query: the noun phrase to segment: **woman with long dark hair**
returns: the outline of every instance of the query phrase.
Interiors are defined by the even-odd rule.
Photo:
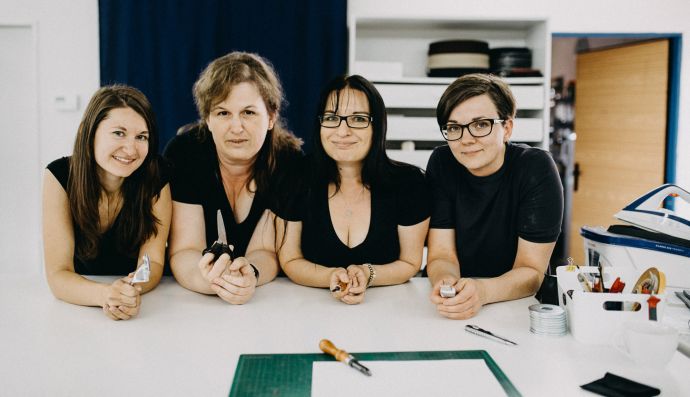
[[[283,246],[279,252],[280,263],[285,273],[296,283],[308,286],[330,288],[334,297],[348,304],[362,303],[367,287],[403,283],[416,274],[421,266],[423,248],[429,220],[429,210],[424,177],[421,170],[410,165],[390,160],[385,153],[386,130],[386,110],[381,96],[373,85],[360,75],[337,77],[322,90],[314,132],[314,152],[306,165],[311,174],[298,205],[279,215],[288,222]],[[283,229],[278,227],[279,237]]]
[[[157,153],[158,135],[151,106],[145,96],[135,88],[119,85],[100,88],[90,100],[78,129],[72,156],[58,159],[49,164],[44,175],[43,198],[43,222],[44,254],[47,280],[54,295],[58,298],[74,304],[90,306],[102,306],[106,315],[115,320],[130,318],[138,313],[141,300],[140,295],[153,289],[158,283],[162,274],[171,213],[171,200],[169,187],[162,175]],[[133,286],[131,276],[146,253],[150,260],[150,281]],[[82,274],[126,276],[109,284],[88,280]]]
[[[287,169],[301,158],[301,141],[284,127],[280,115],[283,99],[282,87],[276,74],[269,62],[256,54],[233,52],[212,61],[201,74],[194,86],[193,92],[200,119],[199,123],[186,128],[169,142],[164,153],[173,166],[172,188],[173,214],[169,252],[172,271],[178,282],[187,289],[206,294],[215,294],[228,303],[245,304],[253,295],[256,287],[274,279],[279,269],[276,255],[275,220],[274,212],[281,203],[280,197],[287,180]],[[232,246],[232,254],[206,251],[221,235],[225,234],[228,245]],[[219,213],[223,223],[219,230]]]

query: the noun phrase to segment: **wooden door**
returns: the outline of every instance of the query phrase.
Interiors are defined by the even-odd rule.
[[[577,137],[575,146],[576,180],[576,189],[573,194],[572,219],[570,230],[570,254],[577,264],[586,264],[580,227],[586,225],[607,227],[614,223],[621,223],[612,216],[636,198],[664,182],[667,118],[669,42],[664,39],[645,42],[579,54],[577,60],[576,94],[575,99],[575,130]]]

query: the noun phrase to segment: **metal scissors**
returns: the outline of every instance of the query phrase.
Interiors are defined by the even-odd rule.
[[[228,245],[226,232],[222,215],[220,208],[217,212],[217,225],[218,237],[216,241],[209,247],[203,250],[202,255],[204,255],[210,252],[214,255],[213,261],[217,260],[222,254],[227,253],[230,257],[230,261],[234,260],[233,247]]]

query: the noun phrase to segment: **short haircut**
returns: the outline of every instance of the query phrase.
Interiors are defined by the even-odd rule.
[[[436,110],[436,115],[439,126],[443,126],[447,123],[451,113],[458,105],[471,98],[485,94],[489,96],[496,108],[500,118],[505,120],[514,118],[516,110],[516,102],[511,90],[506,81],[499,77],[488,74],[477,74],[465,75],[457,79],[449,85],[441,97]]]

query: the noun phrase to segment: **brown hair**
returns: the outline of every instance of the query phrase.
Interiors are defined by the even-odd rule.
[[[95,159],[94,150],[95,133],[101,121],[107,118],[111,110],[119,108],[131,108],[145,120],[149,134],[149,150],[141,166],[125,179],[120,189],[123,201],[115,234],[118,242],[118,250],[130,256],[136,256],[140,245],[157,232],[157,226],[160,222],[153,214],[153,199],[158,197],[160,185],[159,165],[157,158],[158,134],[152,109],[145,95],[135,88],[122,85],[113,85],[100,88],[93,96],[87,106],[79,126],[69,166],[68,199],[74,224],[81,232],[75,242],[75,251],[78,258],[85,259],[92,259],[98,255],[98,247],[101,236],[98,204],[103,190],[98,175],[98,166]]]
[[[471,98],[482,95],[487,94],[490,98],[497,109],[499,118],[506,120],[514,118],[516,110],[516,102],[508,84],[501,78],[493,75],[485,74],[468,74],[457,79],[447,87],[440,99],[436,111],[437,121],[440,127],[446,124],[453,109],[463,102]]]
[[[251,174],[247,181],[247,187],[251,180],[255,180],[257,191],[264,192],[268,190],[271,176],[275,171],[282,152],[299,152],[303,141],[297,137],[284,127],[280,114],[281,108],[284,101],[284,96],[281,83],[273,67],[267,60],[256,54],[241,52],[231,52],[211,62],[201,73],[193,88],[193,93],[200,119],[200,124],[204,127],[212,107],[226,99],[232,89],[238,84],[245,82],[253,83],[259,92],[268,110],[275,118],[274,126],[268,133],[255,161]],[[200,139],[208,139],[208,128],[199,128]]]

